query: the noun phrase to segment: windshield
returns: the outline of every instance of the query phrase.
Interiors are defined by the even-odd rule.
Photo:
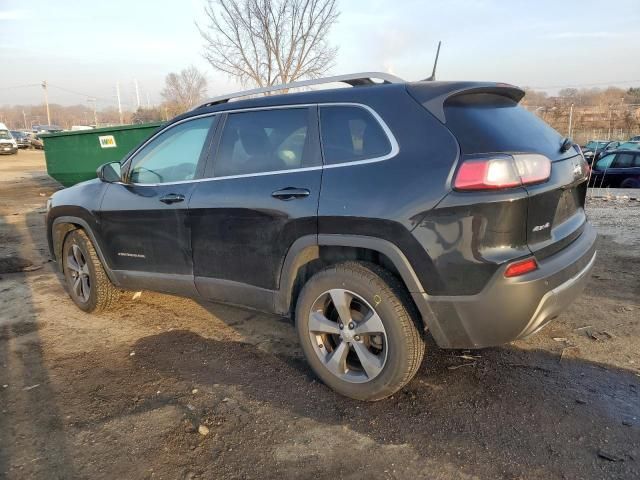
[[[10,131],[4,130],[0,130],[0,139],[12,139],[12,137],[9,132]]]
[[[595,150],[597,147],[597,149],[601,149],[605,147],[606,146],[608,142],[589,141],[585,146],[586,149],[591,149]]]

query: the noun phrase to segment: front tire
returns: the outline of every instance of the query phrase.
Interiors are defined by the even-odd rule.
[[[338,393],[358,400],[375,401],[388,397],[408,383],[416,373],[423,359],[425,347],[421,328],[406,290],[391,273],[376,265],[358,262],[348,262],[328,267],[315,275],[307,282],[298,298],[296,308],[296,329],[305,356],[312,369],[323,382]]]
[[[68,292],[75,304],[82,310],[86,312],[97,312],[108,309],[119,297],[119,292],[110,281],[105,272],[98,256],[89,238],[82,229],[70,231],[65,240],[62,251],[62,259],[63,271]]]

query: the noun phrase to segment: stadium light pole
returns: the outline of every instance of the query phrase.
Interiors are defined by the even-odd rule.
[[[42,82],[42,86],[44,93],[44,97],[46,109],[47,117],[47,125],[51,125],[50,111],[49,107],[48,96],[47,82],[46,80]]]

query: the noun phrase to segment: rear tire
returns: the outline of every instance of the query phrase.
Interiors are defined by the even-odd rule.
[[[402,284],[388,271],[376,265],[358,262],[347,262],[328,267],[313,276],[305,285],[297,300],[295,320],[298,336],[305,356],[312,369],[323,382],[338,393],[359,400],[374,401],[383,399],[393,394],[409,382],[420,367],[425,351],[422,329],[409,296]]]
[[[98,256],[89,238],[83,230],[79,229],[70,232],[65,239],[62,251],[62,259],[63,271],[68,292],[75,304],[82,310],[86,312],[98,312],[108,309],[119,297],[120,292],[110,281],[106,274]]]
[[[640,188],[640,181],[633,179],[625,179],[621,184],[621,188]]]

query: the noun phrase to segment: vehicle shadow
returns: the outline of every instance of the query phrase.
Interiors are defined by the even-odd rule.
[[[214,340],[186,330],[175,330],[139,339],[135,346],[137,366],[177,378],[191,378],[205,388],[222,384],[237,388],[250,400],[277,410],[284,410],[287,418],[308,418],[322,425],[338,425],[367,437],[381,445],[408,445],[424,460],[453,463],[457,471],[481,478],[600,478],[609,475],[635,479],[640,471],[637,461],[640,450],[640,379],[632,372],[576,359],[561,358],[541,350],[526,351],[508,347],[483,350],[461,358],[459,351],[441,351],[431,341],[421,369],[411,383],[391,398],[375,403],[359,402],[339,396],[318,382],[300,355],[273,354],[248,343]]]
[[[0,254],[0,357],[0,478],[74,478],[74,468],[67,446],[62,416],[56,403],[56,394],[46,361],[37,315],[38,309],[34,303],[32,285],[42,273],[41,263],[23,245],[29,239],[22,230],[16,227],[15,219],[10,220],[5,216],[0,218],[0,236],[4,244]],[[42,215],[30,211],[25,218],[28,227],[31,221],[41,221]]]

